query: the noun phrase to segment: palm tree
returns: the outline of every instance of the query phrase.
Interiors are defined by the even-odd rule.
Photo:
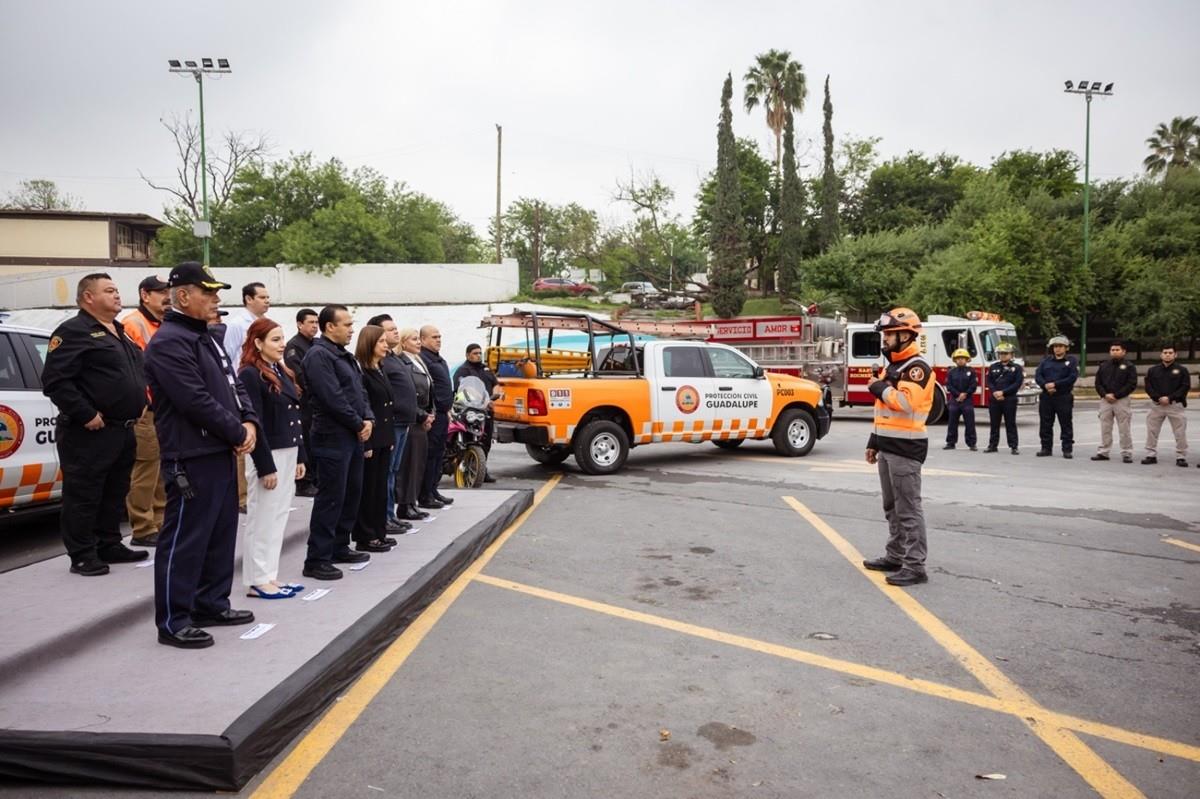
[[[782,151],[782,134],[788,114],[802,112],[807,93],[806,80],[801,63],[791,60],[790,52],[772,49],[756,57],[755,64],[744,75],[745,111],[750,112],[761,103],[765,110],[768,127],[773,131],[776,139],[776,170],[778,175],[781,167]]]
[[[1173,168],[1194,166],[1200,159],[1200,128],[1197,124],[1197,116],[1186,117],[1175,117],[1170,124],[1160,123],[1156,129],[1154,135],[1145,141],[1152,153],[1144,159],[1143,165],[1148,174],[1156,176]]]

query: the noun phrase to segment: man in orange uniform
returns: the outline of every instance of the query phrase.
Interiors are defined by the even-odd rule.
[[[926,530],[921,500],[921,468],[927,455],[928,441],[925,424],[933,403],[934,381],[931,367],[921,356],[920,342],[921,320],[912,309],[900,307],[883,314],[874,327],[881,335],[881,349],[888,361],[868,388],[875,398],[873,431],[867,444],[866,459],[869,464],[878,464],[885,515],[890,526],[885,556],[862,562],[867,569],[890,572],[885,581],[892,585],[909,586],[926,582]]]
[[[166,502],[165,491],[160,475],[159,449],[153,411],[149,406],[134,428],[137,444],[136,458],[132,472],[129,492],[126,499],[127,513],[132,530],[131,545],[136,546],[155,547],[163,522]],[[139,304],[137,309],[123,320],[127,337],[144,352],[148,343],[160,326],[169,306],[168,283],[152,275],[143,279],[139,285]]]

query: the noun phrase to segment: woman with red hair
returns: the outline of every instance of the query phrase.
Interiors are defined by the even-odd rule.
[[[243,544],[243,581],[247,589],[247,596],[265,599],[281,599],[293,597],[304,586],[278,583],[278,567],[284,534],[295,491],[295,482],[305,475],[305,460],[300,418],[300,394],[293,372],[283,361],[286,344],[283,329],[273,320],[263,317],[250,324],[242,347],[240,376],[260,421],[260,431],[255,448],[245,462],[247,489],[247,514]]]

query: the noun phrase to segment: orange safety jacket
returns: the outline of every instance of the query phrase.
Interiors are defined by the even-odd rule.
[[[161,325],[161,320],[154,319],[152,315],[148,314],[140,305],[138,309],[122,320],[126,334],[143,352],[150,341]]]
[[[900,455],[923,463],[927,455],[928,443],[926,420],[932,408],[935,385],[934,375],[928,363],[921,357],[919,344],[915,341],[898,353],[888,353],[891,363],[879,371],[869,389],[876,398],[874,409],[874,425],[867,448]]]

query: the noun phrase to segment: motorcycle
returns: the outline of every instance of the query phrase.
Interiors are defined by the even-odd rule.
[[[477,488],[483,485],[487,470],[486,454],[482,444],[486,437],[486,423],[490,398],[483,381],[471,375],[462,380],[456,393],[450,415],[444,464],[444,474],[453,475],[456,488]]]

